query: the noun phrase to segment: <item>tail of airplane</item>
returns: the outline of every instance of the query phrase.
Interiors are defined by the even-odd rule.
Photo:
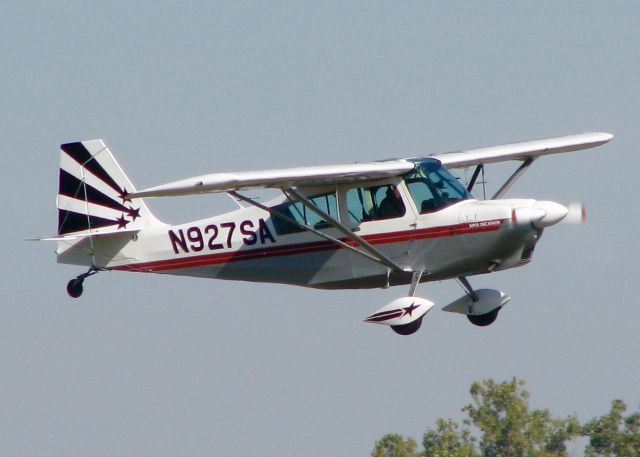
[[[123,245],[132,234],[144,228],[163,224],[151,212],[142,199],[129,199],[128,195],[136,189],[117,162],[111,152],[101,139],[63,144],[60,148],[59,189],[57,197],[58,219],[57,237],[53,238],[58,241],[58,262],[85,265],[96,267],[103,266],[121,252]]]
[[[139,229],[159,222],[141,199],[136,199],[134,204],[127,197],[135,188],[102,140],[92,140],[61,145],[60,154],[59,187],[57,202],[58,214],[58,236],[80,233],[93,234],[108,232],[115,233],[123,229]]]

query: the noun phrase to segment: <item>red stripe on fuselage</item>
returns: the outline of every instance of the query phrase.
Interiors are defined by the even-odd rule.
[[[229,252],[168,259],[156,261],[137,263],[113,267],[113,270],[139,271],[146,272],[155,272],[213,265],[278,256],[304,254],[328,250],[344,249],[341,245],[328,241],[317,241],[304,243]],[[428,228],[375,234],[363,236],[366,241],[373,245],[394,243],[422,239],[437,238],[467,234],[497,231],[505,220],[494,220]],[[350,239],[343,238],[341,241],[356,247],[357,243]]]

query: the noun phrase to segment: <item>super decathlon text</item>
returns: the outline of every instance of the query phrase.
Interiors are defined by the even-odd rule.
[[[476,228],[489,227],[502,225],[500,220],[492,220],[490,221],[486,221],[469,223],[468,226],[470,228]]]
[[[202,228],[198,226],[194,226],[184,229],[172,230],[168,230],[168,235],[172,245],[175,254],[194,252],[199,252],[206,249],[212,251],[232,247],[232,242],[234,233],[237,228],[242,236],[241,239],[244,245],[251,246],[257,243],[264,244],[267,240],[275,243],[275,239],[263,218],[257,221],[245,220],[238,224],[235,222],[225,222],[217,224],[209,224]]]

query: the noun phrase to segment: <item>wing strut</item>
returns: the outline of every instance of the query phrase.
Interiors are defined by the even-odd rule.
[[[481,171],[483,172],[483,177],[484,175],[484,165],[482,164],[478,164],[480,165],[477,165],[472,176],[471,180],[468,185],[467,188],[467,192],[471,192]]]
[[[520,166],[509,178],[502,186],[493,196],[491,199],[497,199],[501,198],[503,194],[507,192],[512,185],[528,168],[535,160],[533,157],[529,157]]]
[[[305,230],[307,230],[325,239],[383,265],[397,271],[407,271],[385,256],[376,249],[372,247],[366,241],[362,240],[365,244],[371,247],[373,255],[363,251],[343,241],[320,231],[311,226],[300,223],[294,219],[287,216],[273,209],[240,194],[235,191],[228,191],[229,194],[238,199],[268,212],[274,216],[282,219]],[[338,225],[334,225],[336,228],[344,226],[318,209],[310,202],[309,209],[315,212],[314,207],[318,210],[321,217],[325,217],[328,222],[332,225],[334,220]],[[356,235],[348,236],[359,244],[354,238]],[[283,188],[283,193],[288,196]],[[304,198],[303,202],[309,199]],[[294,195],[299,195],[296,191]]]

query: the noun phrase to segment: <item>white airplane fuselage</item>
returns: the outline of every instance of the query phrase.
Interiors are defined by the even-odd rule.
[[[178,225],[168,225],[145,228],[135,233],[122,233],[117,236],[83,241],[65,250],[63,242],[59,247],[58,263],[87,264],[87,250],[94,250],[94,266],[116,270],[259,282],[279,283],[326,289],[374,288],[411,283],[411,273],[393,272],[380,264],[307,231],[279,235],[274,226],[274,217],[268,212],[255,207],[247,207],[213,217]],[[519,266],[528,262],[541,230],[526,221],[516,221],[513,217],[515,208],[528,208],[535,204],[535,200],[463,200],[429,214],[419,214],[408,195],[405,187],[399,182],[406,210],[403,216],[391,219],[363,222],[352,227],[355,232],[398,264],[412,271],[424,271],[422,282],[484,273]],[[350,243],[333,226],[320,229],[328,235]],[[341,204],[341,219],[348,219]]]

